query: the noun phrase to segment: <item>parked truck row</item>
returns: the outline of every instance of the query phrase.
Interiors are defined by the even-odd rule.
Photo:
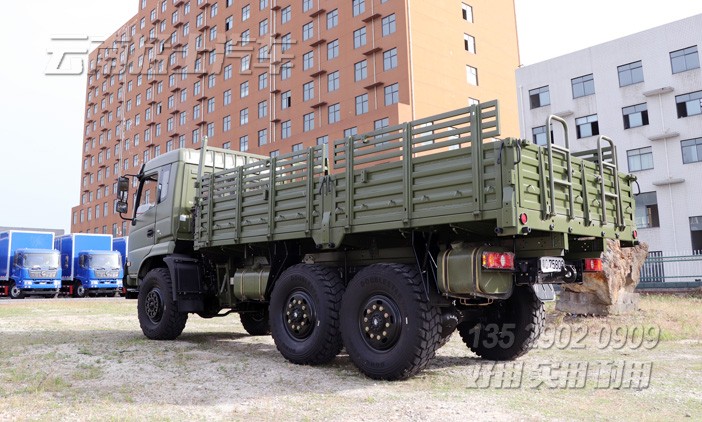
[[[55,237],[53,233],[47,232],[16,231],[0,232],[0,296],[8,296],[14,299],[20,299],[30,295],[54,297],[61,295],[84,297],[88,295],[114,295],[122,292],[124,272],[123,267],[126,256],[126,239],[100,234],[71,234]]]
[[[618,172],[615,143],[601,136],[595,150],[578,157],[569,150],[566,121],[552,115],[546,124],[563,136],[556,143],[550,130],[545,148],[525,140],[499,138],[499,115],[496,102],[490,102],[350,137],[278,157],[265,157],[208,147],[206,140],[201,150],[177,149],[146,162],[135,177],[138,183],[133,215],[127,218],[130,179],[119,177],[117,211],[131,221],[125,289],[127,299],[137,299],[138,320],[146,338],[171,341],[181,334],[191,313],[208,319],[238,312],[245,329],[252,335],[271,334],[279,352],[295,364],[316,365],[329,362],[344,348],[358,369],[371,378],[397,380],[419,373],[455,330],[469,349],[487,360],[511,360],[526,353],[540,335],[544,322],[543,298],[553,284],[581,282],[583,272],[601,269],[600,255],[609,239],[617,239],[626,247],[637,243],[633,219],[632,176]]]

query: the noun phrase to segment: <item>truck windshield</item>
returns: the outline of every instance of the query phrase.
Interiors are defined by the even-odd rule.
[[[98,255],[92,255],[90,258],[90,266],[95,269],[111,269],[120,267],[119,258],[119,254],[100,254]]]
[[[36,267],[45,268],[58,268],[59,264],[59,255],[55,253],[29,253],[24,255],[23,266],[27,268],[32,268]]]

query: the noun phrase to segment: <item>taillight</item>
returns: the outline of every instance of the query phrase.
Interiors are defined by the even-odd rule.
[[[510,252],[483,252],[482,257],[482,264],[483,268],[487,269],[496,270],[514,270],[514,254]]]
[[[598,272],[603,271],[603,266],[602,259],[600,258],[586,258],[588,259],[584,259],[584,271],[587,272]]]

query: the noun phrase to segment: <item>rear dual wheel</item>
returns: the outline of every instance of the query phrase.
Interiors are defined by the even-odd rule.
[[[391,264],[376,264],[365,268],[352,279],[344,296],[341,308],[341,326],[343,341],[350,358],[362,373],[373,379],[396,380],[409,378],[422,370],[433,356],[440,341],[441,329],[441,316],[438,308],[430,304],[422,286],[422,278],[415,268],[407,265]]]

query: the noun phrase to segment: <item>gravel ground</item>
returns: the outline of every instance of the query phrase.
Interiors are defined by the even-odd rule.
[[[552,311],[548,312],[547,329],[537,349],[515,362],[497,365],[476,358],[455,334],[421,374],[404,382],[377,382],[360,375],[343,351],[331,364],[314,368],[290,364],[279,355],[271,338],[247,336],[236,315],[208,321],[192,315],[182,336],[174,342],[148,341],[141,333],[136,316],[136,302],[122,299],[0,299],[0,420],[346,420],[350,421],[369,420],[489,420],[502,419],[537,420],[630,419],[635,415],[640,420],[702,419],[702,303],[702,299],[645,297],[637,315],[609,319],[564,317]]]

